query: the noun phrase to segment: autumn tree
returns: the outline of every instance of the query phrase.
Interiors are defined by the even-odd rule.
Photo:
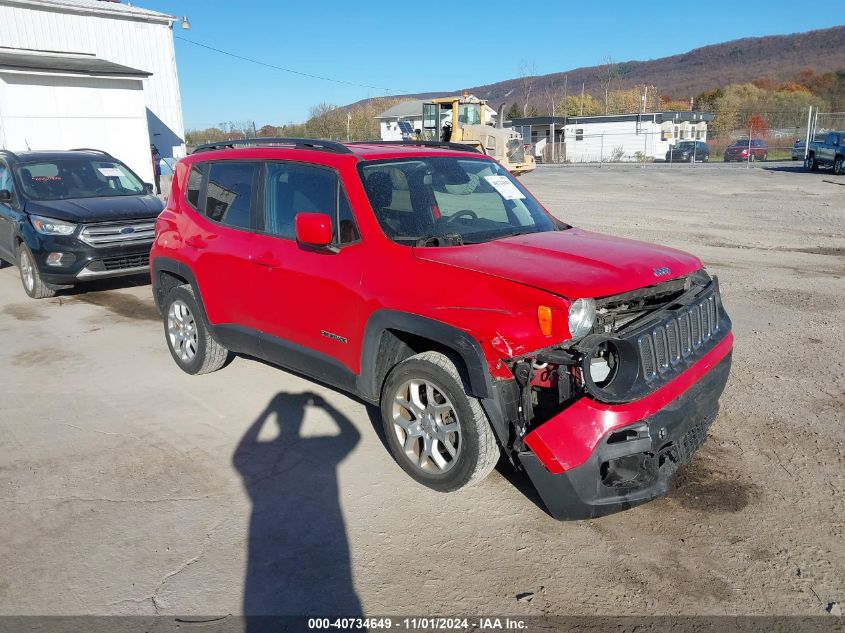
[[[609,112],[610,101],[609,103],[610,91],[614,81],[619,77],[619,65],[615,62],[611,56],[607,56],[603,65],[599,67],[597,77],[604,97],[605,115]]]

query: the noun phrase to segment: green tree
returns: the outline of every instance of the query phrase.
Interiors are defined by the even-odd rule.
[[[523,114],[523,110],[518,103],[513,103],[510,108],[507,112],[506,117],[507,120],[512,120],[516,118],[522,118]]]

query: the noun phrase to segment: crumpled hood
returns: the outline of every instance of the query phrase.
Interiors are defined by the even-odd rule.
[[[572,299],[584,297],[603,297],[633,290],[683,276],[702,268],[702,263],[698,258],[682,251],[639,241],[615,237],[574,228],[562,231],[535,233],[492,241],[487,243],[450,247],[432,247],[414,248],[414,255],[420,259],[464,268],[514,281]]]
[[[135,196],[119,196],[62,200],[40,201],[26,201],[26,213],[79,223],[83,223],[156,218],[163,208],[163,204],[158,198],[152,195],[139,195]]]

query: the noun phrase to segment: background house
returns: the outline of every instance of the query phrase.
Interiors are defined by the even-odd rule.
[[[402,140],[403,134],[399,124],[400,120],[409,122],[411,131],[422,129],[422,113],[424,100],[409,100],[401,103],[388,109],[376,117],[379,122],[381,140],[389,141]],[[486,122],[496,124],[497,111],[485,104]],[[470,101],[478,99],[471,95],[461,98]],[[451,121],[451,116],[446,118]]]
[[[0,0],[0,146],[13,151],[89,147],[105,150],[128,164],[146,182],[152,182],[151,143],[157,146],[163,158],[180,157],[185,154],[183,121],[172,34],[173,16],[121,3],[96,0]]]
[[[530,143],[535,154],[546,160],[582,162],[653,160],[663,160],[670,147],[682,140],[707,140],[707,123],[714,120],[714,114],[694,111],[666,111],[658,112],[595,116],[545,117],[520,118],[504,123],[522,133],[526,144]],[[551,153],[552,138],[555,142],[553,159]]]

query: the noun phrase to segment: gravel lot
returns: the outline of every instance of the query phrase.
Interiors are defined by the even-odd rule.
[[[1,614],[153,614],[294,613],[363,610],[370,614],[823,614],[830,603],[845,603],[845,336],[845,180],[826,173],[806,174],[785,165],[749,168],[715,166],[671,169],[542,167],[522,179],[555,214],[583,227],[675,246],[698,254],[719,277],[737,337],[733,372],[710,438],[667,497],[630,511],[588,522],[562,523],[549,519],[524,480],[504,466],[479,486],[447,497],[414,484],[392,461],[373,429],[373,412],[354,399],[254,360],[239,358],[217,374],[191,378],[178,370],[166,350],[161,324],[144,279],[107,282],[37,303],[24,296],[14,267],[0,271],[0,600]],[[531,602],[515,597],[533,591]]]

